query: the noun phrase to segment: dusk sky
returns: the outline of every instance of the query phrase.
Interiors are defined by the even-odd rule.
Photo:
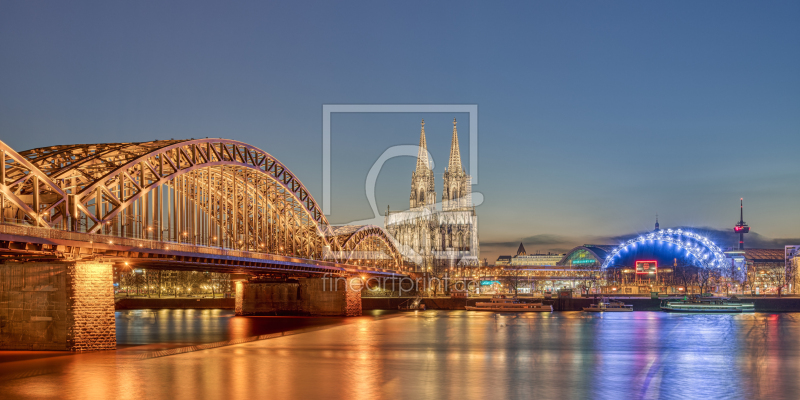
[[[582,243],[614,243],[621,236],[651,230],[657,213],[663,228],[679,226],[730,230],[738,219],[739,197],[745,198],[745,218],[760,246],[800,241],[800,3],[796,2],[382,2],[22,2],[0,2],[0,138],[18,151],[55,144],[145,141],[175,138],[223,137],[247,142],[269,152],[289,167],[321,203],[322,183],[322,104],[478,104],[479,183],[473,187],[486,198],[478,208],[482,259],[512,253],[521,240],[530,251],[564,251]],[[437,196],[441,196],[442,174],[447,163],[453,118],[458,119],[463,166],[469,171],[468,114],[445,113],[400,114],[335,114],[332,119],[332,223],[343,223],[373,217],[364,190],[366,176],[374,161],[391,145],[418,143],[421,118],[425,119],[429,149],[434,158]],[[408,208],[413,157],[389,160],[379,176],[376,195],[379,210]]]

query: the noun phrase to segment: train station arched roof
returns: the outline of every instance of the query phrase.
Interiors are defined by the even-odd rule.
[[[586,244],[584,245],[575,247],[566,254],[557,264],[561,266],[576,267],[583,267],[598,266],[602,265],[605,260],[614,247],[613,245],[596,245]]]

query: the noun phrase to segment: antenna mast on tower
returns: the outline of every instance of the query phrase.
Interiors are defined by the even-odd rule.
[[[735,225],[734,230],[737,233],[739,233],[739,250],[744,250],[744,242],[743,238],[745,233],[749,233],[750,228],[743,220],[743,198],[740,198],[740,221]]]

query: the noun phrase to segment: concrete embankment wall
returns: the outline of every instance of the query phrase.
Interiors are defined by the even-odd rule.
[[[740,298],[744,302],[753,302],[756,312],[800,312],[800,298]],[[579,311],[596,301],[590,298],[573,298],[571,299],[560,299],[554,300],[553,306],[555,311]],[[620,298],[624,303],[633,305],[635,311],[660,311],[660,304],[661,300],[644,298]]]
[[[747,302],[753,302],[757,312],[800,312],[800,298],[742,298],[741,300]],[[489,298],[452,299],[448,298],[424,298],[423,302],[427,309],[436,309],[447,310],[464,309],[466,304],[473,305],[478,301],[489,301]],[[572,298],[570,299],[559,299],[545,300],[545,304],[552,304],[555,311],[581,311],[583,307],[587,307],[597,301],[591,298]],[[395,310],[400,305],[413,298],[369,298],[365,297],[361,299],[363,310],[374,310],[378,309]],[[620,298],[624,303],[633,305],[635,311],[660,311],[660,304],[661,300],[645,298]]]
[[[219,298],[215,299],[203,298],[199,299],[185,298],[121,298],[116,301],[116,310],[139,309],[234,309],[235,305],[235,298]],[[363,310],[396,310],[399,304],[404,302],[410,298],[362,298]],[[267,309],[263,304],[257,312],[267,314],[274,313],[276,310],[272,308]],[[441,308],[444,309],[458,309],[458,305],[454,304],[449,308]],[[444,301],[449,299],[438,299],[441,301],[436,304],[444,305]],[[471,298],[470,302],[475,302]],[[460,308],[463,309],[463,303]]]
[[[486,302],[490,301],[490,297],[482,298],[456,299],[440,297],[438,298],[423,298],[423,302],[427,309],[448,310],[464,310],[466,305],[474,306],[476,302]],[[408,297],[400,298],[371,298],[363,297],[361,299],[363,310],[373,310],[377,309],[396,310],[400,304],[404,304],[413,299]],[[573,302],[554,300],[545,300],[545,304],[552,304],[555,311],[562,311],[581,310],[583,306],[588,306],[594,300],[586,299],[571,299]],[[655,305],[657,311],[659,303],[656,299]],[[639,306],[644,307],[644,303]]]
[[[362,310],[397,310],[401,304],[407,305],[408,302],[413,301],[414,298],[410,297],[391,298],[361,297]],[[476,301],[489,301],[484,298],[459,299],[443,298],[424,298],[423,301],[427,309],[434,309],[451,310],[464,309],[466,304],[474,305]]]
[[[200,298],[196,299],[190,298],[121,298],[116,301],[115,307],[117,310],[136,309],[234,309],[235,298],[218,298],[214,299],[208,298]]]
[[[800,311],[800,298],[744,298],[743,301],[752,302],[754,303],[756,311],[763,312],[796,312]]]
[[[301,278],[297,280],[284,282],[243,282],[236,284],[240,303],[239,315],[286,315],[349,316],[361,314],[360,292],[347,289],[343,283],[333,288],[332,283],[318,278]],[[165,298],[119,298],[116,302],[116,309],[236,309],[236,298]]]
[[[235,299],[231,298],[204,299],[168,298],[124,298],[117,300],[115,309],[233,309]],[[762,312],[800,312],[800,298],[744,298],[743,301],[754,303],[757,311]],[[473,305],[477,301],[488,301],[488,298],[453,299],[445,298],[427,298],[423,300],[428,309],[441,309],[445,310],[464,309],[465,304]],[[395,298],[375,298],[363,297],[361,301],[363,310],[397,310],[399,305],[413,299],[409,297]],[[574,298],[559,301],[555,298],[552,302],[555,311],[578,311],[596,301],[590,298]],[[628,304],[632,304],[637,311],[659,311],[660,300],[656,300],[644,298],[621,298],[620,300]]]

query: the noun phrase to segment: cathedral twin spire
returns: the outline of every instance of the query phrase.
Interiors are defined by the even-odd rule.
[[[460,153],[457,130],[457,123],[454,117],[453,123],[452,140],[449,161],[447,170],[452,172],[463,171]],[[424,119],[421,122],[421,130],[418,155],[417,160],[416,170],[421,171],[426,169],[430,169],[430,163],[428,155],[425,131],[425,124]]]
[[[436,201],[436,197],[434,179],[434,175],[430,165],[427,148],[424,125],[424,120],[422,120],[420,139],[416,169],[413,173],[411,186],[410,203],[410,208],[427,207],[433,207]]]
[[[421,123],[421,131],[419,147],[417,163],[416,170],[419,171],[430,169],[430,165],[428,157],[427,144],[426,145],[425,127],[424,118]]]
[[[443,175],[444,185],[442,195],[442,205],[444,211],[461,211],[470,209],[472,205],[471,200],[471,179],[465,172],[462,166],[457,131],[456,120],[454,117],[453,124],[453,132],[450,155],[448,166]]]
[[[466,175],[462,167],[458,140],[456,120],[454,117],[453,124],[453,131],[449,161],[444,174],[444,187],[442,195],[443,209],[448,210],[462,209],[471,206],[471,197],[469,191],[470,177]],[[421,125],[421,130],[416,169],[412,175],[412,187],[410,199],[410,208],[435,205],[436,199],[434,178],[429,159],[423,118]]]
[[[453,130],[450,155],[448,166],[448,171],[452,172],[457,171],[461,171],[463,172],[460,154],[457,132],[456,120],[454,117],[453,124]]]

